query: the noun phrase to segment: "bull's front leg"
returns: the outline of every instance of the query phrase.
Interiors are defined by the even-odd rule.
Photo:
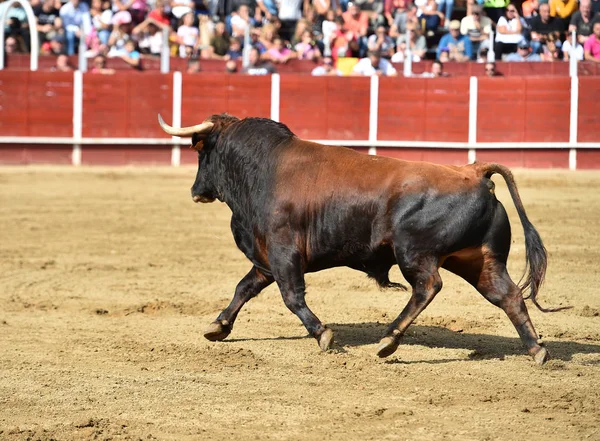
[[[269,253],[269,258],[272,271],[281,293],[285,304],[301,321],[310,335],[314,337],[323,351],[327,351],[333,343],[333,331],[322,324],[318,318],[308,307],[305,301],[305,282],[299,253],[294,251],[290,252],[286,252],[281,250],[277,250]]]
[[[234,296],[228,307],[221,312],[216,321],[212,323],[204,333],[204,337],[211,341],[220,341],[225,339],[231,332],[232,328],[237,316],[244,304],[257,295],[265,288],[272,283],[274,279],[271,275],[266,275],[254,266],[249,272],[237,285]]]

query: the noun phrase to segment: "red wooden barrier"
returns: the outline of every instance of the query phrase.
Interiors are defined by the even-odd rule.
[[[569,149],[479,149],[476,154],[478,162],[496,162],[511,167],[540,168],[569,168]]]
[[[3,71],[0,77],[0,135],[5,136],[38,136],[69,137],[73,135],[72,119],[73,115],[73,73],[25,72],[15,72]]]
[[[153,145],[145,146],[141,145],[137,146],[120,146],[116,148],[112,146],[102,145],[99,146],[87,145],[82,149],[82,156],[81,160],[83,165],[106,165],[110,166],[117,165],[171,165],[171,148],[168,146],[159,146]]]
[[[172,118],[172,111],[173,95],[172,88],[173,80],[171,74],[165,75],[158,73],[141,73],[133,72],[128,74],[116,75],[111,76],[88,73],[84,75],[83,84],[83,137],[116,137],[153,138],[166,136],[157,123],[157,113],[160,112],[169,122]]]
[[[477,129],[477,142],[569,142],[570,106],[570,80],[566,78],[535,78],[523,77],[515,78],[508,77],[504,78],[479,78]]]
[[[281,76],[280,120],[290,127],[299,137],[309,139],[333,139],[366,140],[369,134],[369,113],[370,79],[357,77],[336,78],[328,77],[308,77],[300,75]]]
[[[225,112],[241,118],[250,116],[261,117],[270,117],[271,107],[271,78],[267,76],[261,77],[215,74],[196,75],[192,74],[183,74],[182,103],[182,125],[185,126],[197,124],[213,114],[219,114]]]
[[[0,146],[0,164],[9,165],[38,164],[47,164],[70,165],[72,162],[72,153],[73,149],[72,145],[50,145],[52,144],[36,145],[20,144],[18,145],[8,145]]]
[[[579,78],[579,107],[578,130],[578,142],[596,142],[600,141],[600,80],[589,78]]]
[[[451,142],[468,142],[469,103],[469,80],[465,78],[446,78],[441,80],[425,79],[381,78],[379,93],[378,124],[378,140],[385,140],[428,141]]]
[[[600,149],[581,149],[577,151],[577,169],[600,169]]]
[[[418,149],[408,148],[382,148],[377,150],[377,155],[391,157],[409,161],[425,161],[448,165],[464,165],[468,163],[467,149],[437,149],[433,148],[429,149],[417,148]]]

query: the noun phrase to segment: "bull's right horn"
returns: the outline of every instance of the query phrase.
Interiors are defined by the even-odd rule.
[[[180,128],[175,128],[166,124],[160,114],[158,114],[158,121],[162,129],[168,134],[174,136],[190,136],[195,133],[199,133],[206,132],[214,126],[214,122],[206,121],[200,124],[192,126]]]

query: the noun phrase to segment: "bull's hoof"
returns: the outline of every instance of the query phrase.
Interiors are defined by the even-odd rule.
[[[318,338],[319,345],[322,351],[326,351],[330,349],[330,348],[333,343],[333,332],[330,328],[326,328],[320,335]]]
[[[380,342],[378,347],[377,354],[380,358],[384,358],[388,356],[393,354],[398,348],[399,344],[393,337],[384,337]]]
[[[549,354],[546,348],[542,347],[538,352],[533,355],[533,358],[536,363],[540,366],[541,366],[547,362],[549,358]]]
[[[210,324],[204,333],[204,337],[210,341],[221,341],[225,339],[231,332],[231,328],[229,324],[225,319],[221,321],[216,321]]]

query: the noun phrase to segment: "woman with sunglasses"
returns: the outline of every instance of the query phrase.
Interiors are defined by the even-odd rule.
[[[496,61],[501,61],[503,53],[504,54],[512,53],[517,51],[517,45],[523,40],[522,31],[522,26],[518,12],[515,4],[511,3],[507,7],[505,15],[501,17],[498,21],[494,48]]]

